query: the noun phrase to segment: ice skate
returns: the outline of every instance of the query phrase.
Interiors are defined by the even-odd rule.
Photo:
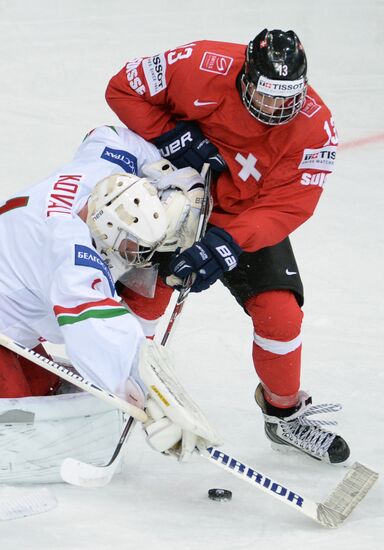
[[[299,393],[299,404],[291,409],[279,409],[271,405],[265,400],[261,383],[255,390],[255,399],[264,414],[266,436],[272,443],[272,447],[276,449],[292,448],[323,462],[334,463],[341,463],[347,460],[350,454],[349,447],[342,437],[322,427],[324,426],[335,425],[336,421],[316,420],[309,419],[310,415],[339,411],[342,406],[333,404],[312,405],[312,398],[304,392]]]

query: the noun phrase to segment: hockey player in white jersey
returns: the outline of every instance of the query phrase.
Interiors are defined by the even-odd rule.
[[[184,460],[191,454],[198,439],[202,445],[214,442],[185,429],[182,412],[177,425],[151,397],[150,389],[144,383],[146,365],[138,358],[143,346],[157,347],[153,342],[147,342],[140,324],[120,300],[115,289],[115,281],[134,268],[151,269],[150,261],[154,251],[173,250],[178,246],[188,246],[196,216],[196,193],[202,193],[203,183],[200,175],[191,168],[175,171],[169,162],[162,160],[156,148],[127,129],[106,126],[93,130],[78,149],[73,160],[39,183],[24,190],[0,205],[0,332],[32,349],[43,339],[53,343],[65,343],[67,356],[85,379],[122,397],[136,406],[147,409],[152,416],[146,429],[148,443],[158,451],[175,452]],[[33,375],[27,376],[16,358],[1,347],[0,364],[0,397],[21,397],[33,394]],[[162,189],[162,201],[154,184]],[[49,393],[52,382],[50,378],[45,393]],[[214,433],[208,429],[202,430],[206,434]],[[147,172],[152,180],[143,177]]]

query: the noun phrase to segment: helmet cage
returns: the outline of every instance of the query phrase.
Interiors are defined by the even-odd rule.
[[[248,74],[244,73],[241,77],[241,94],[243,103],[251,115],[258,120],[269,125],[278,125],[286,123],[292,120],[301,110],[305,101],[307,89],[307,80],[306,78],[301,81],[295,81],[300,89],[296,94],[288,96],[278,95],[272,95],[259,91],[257,85],[250,79]],[[281,81],[268,81],[268,84],[272,86],[276,83]],[[260,82],[260,76],[257,83]],[[262,80],[265,83],[267,79]]]
[[[115,242],[109,250],[117,253],[121,256],[128,266],[143,266],[148,265],[154,254],[165,239],[165,237],[149,245],[142,244],[137,237],[125,229],[118,226],[118,234]]]

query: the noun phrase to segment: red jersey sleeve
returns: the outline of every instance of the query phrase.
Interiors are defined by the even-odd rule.
[[[127,63],[110,81],[106,90],[106,102],[125,125],[146,139],[151,140],[174,127],[178,120],[199,120],[201,116],[205,117],[220,106],[225,101],[225,86],[230,79],[229,86],[235,89],[235,80],[243,62],[245,45],[231,45],[239,55],[239,64],[227,52],[229,44],[209,41],[198,41],[193,43],[187,44],[154,56],[135,59]],[[222,80],[218,86],[217,80]]]
[[[191,43],[172,50],[150,57],[135,59],[127,63],[125,67],[110,80],[106,92],[106,101],[123,123],[146,139],[150,140],[173,128],[176,123],[178,117],[174,118],[172,114],[172,100],[169,93],[168,83],[172,81],[172,90],[175,86],[183,92],[186,80],[190,71],[189,67],[196,43]],[[177,61],[177,72],[173,70]]]
[[[163,71],[162,56],[158,55],[151,58],[141,58],[130,61],[110,80],[106,92],[106,101],[111,108],[125,125],[146,139],[150,140],[173,127],[172,116],[167,112],[166,105],[167,98],[163,83],[166,77]],[[149,86],[144,70],[146,66],[151,79],[151,87]],[[156,90],[156,94],[151,95],[151,91]]]

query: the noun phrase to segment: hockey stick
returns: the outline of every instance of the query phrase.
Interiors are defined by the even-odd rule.
[[[313,520],[326,527],[335,528],[340,526],[369,491],[379,476],[376,472],[357,462],[348,469],[347,473],[325,501],[318,503],[293,490],[277,481],[220,450],[211,446],[206,452],[200,452],[200,456],[245,482],[249,483],[254,488],[272,496]]]
[[[350,468],[345,476],[324,502],[318,503],[276,481],[270,476],[266,476],[240,461],[218,449],[211,448],[206,452],[199,453],[205,459],[251,485],[256,489],[272,496],[313,520],[326,527],[336,527],[340,526],[369,491],[377,479],[378,474],[357,462]],[[67,481],[84,486],[101,486],[107,484],[111,479],[117,466],[122,449],[127,437],[128,431],[122,434],[118,445],[109,463],[105,466],[94,466],[67,458],[67,470],[66,475]],[[176,320],[188,295],[191,281],[188,281],[180,294],[161,344],[165,345]],[[200,231],[205,231],[204,223],[201,224]]]
[[[291,489],[279,482],[218,449],[212,447],[199,454],[205,459],[251,485],[256,489],[272,496],[315,521],[327,527],[339,527],[358,504],[366,495],[378,477],[377,473],[359,463],[355,463],[325,501],[318,503]],[[0,333],[0,344],[7,348],[71,382],[133,416],[132,409],[140,412],[138,420],[145,422],[148,418],[145,412],[130,405],[123,400],[85,381],[79,375],[75,375],[62,366],[13,341]],[[129,419],[120,438],[119,443],[108,465],[101,467],[86,464],[85,478],[78,476],[79,485],[94,486],[104,485],[100,480],[110,480],[116,467],[116,460],[133,423],[133,419]],[[88,476],[89,468],[95,468],[95,472],[102,473],[96,482],[90,483]]]
[[[107,464],[98,466],[86,463],[69,457],[63,460],[60,472],[64,481],[71,484],[86,487],[99,487],[107,485],[111,480],[120,462],[122,456],[122,452],[131,430],[131,424],[129,424],[129,419],[123,431],[113,454],[110,460]],[[210,212],[210,190],[211,172],[209,164],[205,163],[203,167],[201,174],[204,179],[204,194],[201,207],[200,214],[195,236],[195,241],[199,241],[205,232]],[[191,275],[185,279],[161,342],[162,347],[166,345],[176,320],[179,316],[183,308],[185,301],[189,294],[193,281]]]
[[[147,417],[146,413],[141,409],[120,398],[116,395],[101,388],[83,378],[80,374],[73,372],[64,366],[43,356],[31,349],[13,340],[5,335],[0,333],[0,345],[27,359],[36,364],[85,391],[92,394],[108,403],[114,407],[118,408],[127,413],[134,418],[142,422],[146,421]]]
[[[211,172],[209,164],[205,163],[203,167],[201,174],[204,178],[204,195],[200,212],[200,215],[195,237],[195,242],[199,241],[204,236],[210,213],[210,200],[211,202],[210,192]],[[184,281],[168,323],[168,324],[161,341],[161,345],[165,346],[173,328],[176,320],[179,316],[183,308],[185,301],[189,294],[193,281],[192,276],[188,276]]]

